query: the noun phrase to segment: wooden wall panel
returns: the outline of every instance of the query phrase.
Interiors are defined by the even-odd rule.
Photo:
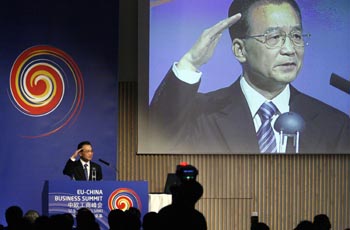
[[[350,155],[199,155],[137,155],[137,84],[133,82],[121,82],[119,88],[119,121],[118,156],[119,180],[148,180],[150,192],[163,192],[167,173],[174,172],[177,164],[182,161],[186,161],[197,167],[199,171],[198,180],[204,187],[204,193],[202,199],[198,202],[197,207],[206,217],[209,229],[214,230],[248,229],[250,224],[250,214],[254,211],[258,211],[260,220],[267,223],[273,229],[285,230],[294,228],[299,221],[306,219],[312,220],[313,216],[320,213],[325,213],[330,217],[333,229],[344,229],[350,226]]]

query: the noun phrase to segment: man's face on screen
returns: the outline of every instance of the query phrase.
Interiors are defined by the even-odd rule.
[[[273,4],[263,5],[253,5],[249,11],[248,18],[249,29],[248,36],[265,35],[252,38],[244,39],[244,44],[246,52],[246,62],[243,63],[245,76],[250,83],[257,88],[267,91],[275,91],[284,88],[284,86],[295,79],[302,65],[304,53],[304,47],[295,45],[291,38],[295,39],[302,34],[301,23],[297,13],[289,4],[285,3],[278,5]],[[281,42],[275,42],[279,40]]]
[[[88,162],[86,161],[91,161],[93,157],[93,150],[91,145],[83,145],[82,150],[80,153],[80,157],[83,161]]]

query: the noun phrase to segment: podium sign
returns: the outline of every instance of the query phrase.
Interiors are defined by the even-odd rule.
[[[138,208],[141,212],[142,216],[148,212],[148,181],[82,181],[47,181],[45,184],[43,196],[43,213],[44,213],[50,216],[56,214],[69,213],[76,217],[77,210],[81,208],[89,208],[95,216],[97,221],[100,225],[101,229],[109,229],[108,220],[108,215],[111,210],[116,209],[120,209],[124,211],[132,207]]]

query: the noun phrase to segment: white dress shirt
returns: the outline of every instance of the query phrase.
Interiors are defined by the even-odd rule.
[[[88,162],[83,161],[81,158],[80,161],[83,166],[83,168],[85,168],[84,165],[87,164],[87,172],[88,176],[87,181],[90,175],[90,161]]]

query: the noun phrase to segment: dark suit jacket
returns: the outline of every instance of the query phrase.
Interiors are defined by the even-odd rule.
[[[178,80],[170,70],[158,88],[150,105],[151,141],[155,148],[176,153],[259,153],[258,143],[254,125],[248,105],[240,87],[239,80],[228,87],[204,94],[197,92],[199,84],[190,85]],[[290,111],[297,113],[302,116],[306,124],[305,130],[300,135],[300,153],[350,153],[350,122],[348,116],[324,103],[302,93],[291,86]],[[289,146],[286,152],[292,152],[293,147]]]
[[[63,174],[68,176],[75,180],[86,180],[86,179],[83,166],[80,161],[81,160],[72,161],[70,158],[67,162],[63,171]],[[96,180],[102,180],[103,177],[102,174],[101,166],[98,164],[91,161],[90,162],[90,167],[89,180],[91,180],[92,173],[91,172],[92,168],[95,168],[96,170]]]

